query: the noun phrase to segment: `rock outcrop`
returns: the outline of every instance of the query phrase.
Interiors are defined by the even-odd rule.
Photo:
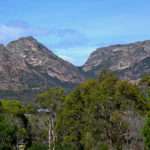
[[[26,96],[31,97],[40,91],[46,90],[50,87],[63,87],[67,89],[70,89],[82,82],[90,77],[95,77],[99,73],[104,70],[110,70],[116,72],[121,79],[136,80],[140,79],[142,75],[146,73],[150,73],[150,41],[137,42],[135,43],[120,45],[115,45],[102,48],[98,48],[95,52],[92,53],[86,63],[81,67],[77,67],[70,63],[62,59],[57,56],[50,50],[36,40],[32,37],[25,37],[11,42],[5,46],[0,44],[0,98],[7,98],[26,97]]]
[[[107,47],[102,48],[98,48],[95,52],[92,53],[87,61],[82,68],[84,71],[84,72],[88,73],[92,76],[94,76],[103,70],[110,70],[118,73],[120,77],[124,79],[135,80],[139,79],[144,73],[149,73],[150,71],[150,41],[146,41],[133,43],[129,44],[119,45],[115,45]]]
[[[57,56],[55,54],[32,37],[28,37],[24,38],[21,38],[15,41],[10,42],[7,46],[0,45],[0,92],[2,93],[15,92],[21,92],[28,91],[32,92],[44,90],[50,87],[57,86],[65,87],[66,88],[70,88],[78,84],[84,80],[84,76],[82,74],[79,69],[70,63],[65,61]]]

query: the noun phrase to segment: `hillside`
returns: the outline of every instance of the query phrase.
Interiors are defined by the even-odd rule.
[[[150,75],[143,78],[140,83],[136,85],[124,80],[120,80],[113,74],[109,72],[104,72],[96,79],[86,81],[70,92],[66,94],[62,88],[52,88],[38,95],[38,96],[34,103],[23,105],[20,101],[4,100],[0,101],[0,150],[16,150],[16,145],[19,143],[23,144],[27,150],[47,150],[51,149],[60,150],[139,150],[150,149],[150,108]]]
[[[123,79],[136,80],[140,78],[143,74],[148,73],[150,72],[150,65],[149,61],[150,57],[150,41],[146,40],[148,41],[139,42],[128,44],[120,45],[116,45],[100,48],[99,48],[91,54],[87,61],[83,66],[82,68],[84,71],[92,76],[95,76],[103,70],[110,70],[118,73],[119,77]]]
[[[0,85],[1,97],[5,97],[6,95],[12,97],[13,93],[15,97],[16,93],[19,95],[23,95],[27,93],[27,95],[30,95],[30,93],[34,93],[45,90],[46,89],[50,87],[59,86],[64,87],[67,89],[72,87],[78,84],[84,80],[84,76],[80,73],[79,69],[70,63],[63,60],[57,56],[55,54],[32,37],[28,37],[24,38],[21,38],[15,41],[10,42],[7,46],[0,45],[0,74],[1,76],[0,81]]]
[[[84,81],[89,78],[95,78],[101,71],[106,70],[110,70],[116,73],[121,79],[134,80],[138,80],[145,74],[150,73],[150,41],[137,42],[129,44],[116,45],[100,48],[93,52],[83,66],[77,67],[55,55],[54,53],[42,44],[32,37],[24,37],[17,40],[10,42],[5,46],[0,44],[0,98],[13,98],[29,100],[33,98],[36,94],[47,89],[51,87],[62,87],[68,90],[73,88]]]

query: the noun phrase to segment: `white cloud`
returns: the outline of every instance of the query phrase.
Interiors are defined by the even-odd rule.
[[[7,43],[12,40],[14,40],[18,38],[23,36],[27,36],[32,35],[32,36],[47,35],[48,33],[45,29],[37,28],[33,28],[29,26],[22,24],[17,23],[15,24],[0,24],[0,43]]]
[[[97,48],[95,47],[88,47],[84,46],[86,47],[71,48],[66,50],[67,49],[58,49],[54,51],[56,55],[57,55],[65,60],[70,62],[75,65],[80,66],[84,64],[87,60],[87,59],[91,53],[92,52]]]
[[[5,43],[12,39],[14,39],[18,37],[23,34],[24,31],[22,30],[24,29],[9,26],[5,25],[0,25],[0,41],[1,43]]]
[[[63,59],[72,63],[74,63],[75,60],[72,58],[68,56],[64,55],[59,55],[59,57],[61,57]]]
[[[89,38],[83,33],[78,30],[69,28],[57,28],[51,29],[53,28],[47,29],[39,28],[28,25],[26,22],[17,21],[15,22],[11,22],[8,24],[0,24],[0,43],[2,43],[6,44],[11,41],[15,40],[21,37],[30,36],[34,36],[40,40],[43,43],[53,50],[55,49],[56,54],[65,60],[77,65],[82,65],[85,60],[85,58],[93,48],[92,44],[89,40]],[[89,48],[90,45],[92,48]]]
[[[15,40],[21,37],[30,36],[34,36],[39,38],[40,39],[45,38],[46,42],[47,41],[51,48],[60,48],[58,49],[67,48],[75,48],[75,47],[87,45],[89,41],[88,37],[83,33],[75,29],[67,28],[50,28],[48,29],[36,27],[31,26],[27,23],[22,21],[13,21],[6,24],[0,24],[0,43],[7,43],[11,41]]]

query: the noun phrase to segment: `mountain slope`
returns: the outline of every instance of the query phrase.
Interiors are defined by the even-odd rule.
[[[63,87],[67,89],[71,89],[72,88],[86,79],[90,77],[94,77],[103,70],[111,70],[117,73],[121,79],[138,80],[145,73],[150,73],[150,41],[137,42],[135,43],[120,45],[115,45],[102,48],[98,48],[95,52],[92,53],[86,63],[81,67],[76,67],[70,63],[62,59],[57,56],[50,50],[36,40],[32,37],[25,37],[11,42],[5,46],[0,44],[0,98],[20,98],[31,99],[35,94],[47,89],[50,87]]]
[[[92,76],[94,76],[96,75],[103,70],[110,70],[118,73],[121,78],[126,79],[136,80],[140,78],[144,73],[149,73],[150,71],[150,64],[148,60],[150,59],[150,41],[145,41],[141,42],[138,42],[129,44],[119,45],[115,45],[107,47],[102,48],[98,48],[95,52],[92,53],[87,61],[82,68],[82,70]]]
[[[7,48],[9,51],[19,55],[26,63],[26,64],[35,69],[39,69],[37,70],[41,73],[44,73],[51,77],[55,78],[63,82],[68,82],[75,83],[75,84],[80,82],[83,80],[83,76],[82,76],[77,68],[68,62],[67,62],[63,60],[57,56],[44,46],[38,42],[32,37],[28,37],[26,38],[22,38],[16,41],[14,41],[8,44],[7,47]]]
[[[21,38],[15,41],[11,42],[5,47],[2,44],[0,47],[0,77],[1,75],[0,82],[0,91],[4,92],[5,91],[17,92],[21,92],[28,91],[35,93],[35,91],[39,91],[47,89],[49,87],[55,86],[59,86],[67,88],[73,87],[74,85],[78,84],[84,80],[84,76],[81,73],[78,68],[67,62],[63,60],[57,56],[44,46],[35,39],[32,37],[27,37],[25,38]]]

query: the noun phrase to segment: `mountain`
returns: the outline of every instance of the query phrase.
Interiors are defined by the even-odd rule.
[[[82,66],[82,70],[91,76],[95,76],[100,72],[103,70],[110,70],[116,72],[122,79],[137,80],[144,74],[146,73],[150,73],[150,40],[145,41],[133,43],[129,44],[117,45],[108,46],[108,47],[99,48],[91,54],[89,58],[86,63]]]
[[[0,45],[0,94],[1,98],[6,97],[13,97],[19,96],[24,97],[29,96],[29,97],[34,93],[44,90],[50,87],[55,86],[65,87],[66,89],[71,88],[84,80],[84,77],[79,69],[70,63],[65,61],[57,56],[51,51],[32,37],[25,37],[11,42],[7,45],[6,46]]]
[[[17,40],[10,42],[5,46],[0,44],[0,98],[7,98],[28,99],[28,100],[32,99],[34,95],[51,87],[63,87],[67,90],[71,89],[77,85],[90,77],[94,77],[103,70],[110,70],[116,72],[121,79],[136,80],[140,79],[141,76],[146,73],[150,73],[150,41],[146,41],[120,45],[116,45],[100,48],[93,52],[90,56],[86,63],[81,67],[77,67],[70,63],[60,58],[42,44],[32,37],[24,37]]]

